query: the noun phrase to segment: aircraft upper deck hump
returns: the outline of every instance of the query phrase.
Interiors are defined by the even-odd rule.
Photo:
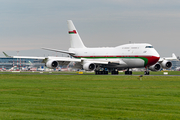
[[[68,27],[69,31],[70,39],[71,48],[85,48],[85,47],[76,29],[72,21],[73,20],[68,20],[67,23],[68,23]]]

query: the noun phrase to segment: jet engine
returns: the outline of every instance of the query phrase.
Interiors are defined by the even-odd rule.
[[[150,70],[153,71],[159,71],[161,69],[161,65],[158,63],[155,64],[149,67]]]
[[[49,60],[46,64],[47,67],[53,69],[57,67],[58,66],[58,62],[57,61]]]
[[[86,63],[83,65],[83,69],[87,71],[91,71],[95,70],[96,66],[94,63]]]
[[[167,69],[171,67],[172,66],[172,62],[166,60],[162,60],[164,61],[161,63],[162,68]]]

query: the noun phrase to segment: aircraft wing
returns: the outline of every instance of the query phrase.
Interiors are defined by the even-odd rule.
[[[27,56],[9,56],[12,58],[19,58],[32,59],[45,59],[45,57],[39,57]]]
[[[49,60],[59,61],[57,62],[61,61],[74,62],[81,62],[81,59],[76,59],[68,57],[48,57]]]
[[[62,61],[67,62],[80,62],[78,63],[88,62],[96,64],[107,64],[110,62],[106,60],[95,60],[83,59],[85,58],[81,59],[74,58],[64,57],[48,57],[49,60],[53,60],[59,62],[64,62]],[[115,63],[114,61],[113,63]]]
[[[82,68],[85,64],[88,65],[86,64],[90,65],[88,64],[103,65],[118,65],[116,64],[126,65],[126,63],[122,60],[118,59],[120,60],[113,60],[113,61],[109,59],[108,61],[108,59],[104,60],[100,59],[92,59],[82,58],[78,58],[62,57],[56,57],[52,56],[46,57],[40,57],[24,56],[10,56],[6,54],[5,55],[6,57],[24,59],[22,58],[31,59],[41,59],[43,64],[44,62],[48,68],[55,68],[59,65],[67,65],[71,62],[75,62],[75,64],[74,64],[76,67],[79,66],[78,68]]]
[[[39,57],[27,56],[11,56],[7,55],[4,51],[3,53],[4,55],[9,58],[21,58],[34,59],[45,59],[45,57]]]
[[[46,59],[55,61],[60,62],[91,62],[97,64],[107,64],[110,62],[106,60],[102,61],[104,60],[95,60],[83,59],[85,58],[81,59],[66,57],[55,57],[51,56],[47,57],[41,57],[27,56],[11,56],[7,55],[4,51],[3,53],[6,57],[15,58],[19,58],[23,59],[21,58],[30,59],[39,59],[46,60]]]
[[[177,57],[173,52],[172,57],[164,57],[159,59],[159,62],[162,62],[164,60],[173,60],[177,61],[179,59]]]

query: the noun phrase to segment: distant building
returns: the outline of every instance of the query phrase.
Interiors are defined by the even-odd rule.
[[[9,70],[10,69],[15,66],[19,69],[23,68],[24,67],[30,67],[28,66],[38,67],[45,66],[44,62],[43,64],[42,61],[43,60],[35,59],[24,59],[26,58],[20,59],[14,58],[0,57],[0,68],[3,69]]]
[[[172,65],[173,64],[171,69],[174,70],[178,70],[179,69],[180,71],[180,61],[172,61]]]

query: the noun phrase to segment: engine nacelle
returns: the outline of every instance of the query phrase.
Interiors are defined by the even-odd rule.
[[[47,67],[53,69],[57,67],[58,66],[58,62],[57,61],[49,60],[46,64]]]
[[[153,71],[159,71],[161,69],[161,65],[158,63],[155,64],[149,67],[150,70]]]
[[[96,66],[94,63],[86,63],[83,65],[83,69],[87,71],[91,71],[95,70]]]
[[[164,61],[161,63],[162,68],[167,69],[171,67],[172,66],[172,62],[166,60],[162,60]]]

